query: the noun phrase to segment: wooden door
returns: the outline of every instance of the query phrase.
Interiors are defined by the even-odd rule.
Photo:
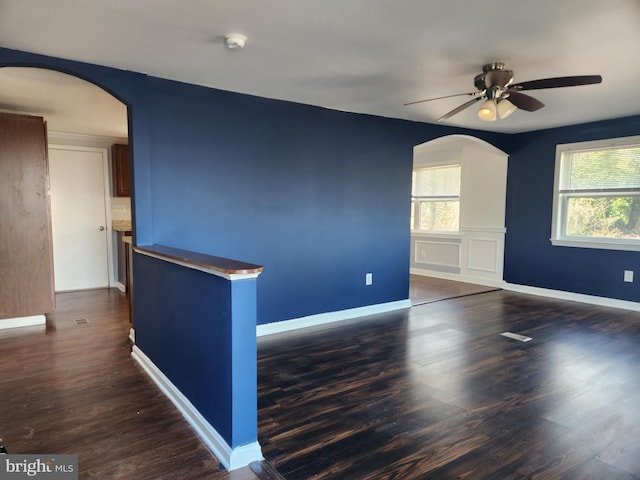
[[[53,310],[55,305],[53,278],[52,240],[51,231],[45,125],[41,117],[0,113],[0,319],[24,317],[44,314]]]

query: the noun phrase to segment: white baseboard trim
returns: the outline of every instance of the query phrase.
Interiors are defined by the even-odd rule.
[[[254,461],[259,461],[263,459],[260,444],[256,441],[252,443],[234,448],[230,447],[220,434],[207,421],[193,405],[138,347],[134,345],[131,354],[149,376],[176,407],[202,440],[227,470],[231,471],[245,466]]]
[[[319,314],[288,320],[259,325],[257,327],[257,336],[259,337],[304,328],[352,319],[358,317],[371,315],[409,308],[411,307],[411,302],[407,299],[398,301],[391,302],[355,308]]]
[[[134,345],[135,343],[135,332],[134,328],[130,328],[129,337],[129,338]]]
[[[117,289],[121,291],[122,293],[126,293],[126,289],[125,285],[118,281],[115,285]]]
[[[485,279],[487,278],[465,276],[463,275],[444,272],[440,272],[416,268],[410,268],[410,273],[412,274],[437,278],[446,280],[450,280],[481,285],[489,286],[499,288],[505,288],[505,282],[501,280]]]
[[[45,315],[36,315],[34,316],[20,317],[5,319],[0,320],[0,330],[14,328],[42,325],[46,325],[46,319]]]
[[[546,297],[595,305],[634,311],[640,311],[640,303],[636,302],[608,298],[549,289],[515,284],[505,283],[503,287],[506,290]]]

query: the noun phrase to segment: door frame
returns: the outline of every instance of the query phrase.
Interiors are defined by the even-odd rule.
[[[49,139],[48,147],[49,151],[53,150],[64,151],[70,150],[96,153],[100,153],[102,158],[102,170],[104,186],[104,207],[106,238],[105,240],[107,253],[107,284],[110,288],[115,286],[114,278],[112,236],[112,222],[110,192],[108,151],[106,148],[74,145],[67,145],[56,143],[51,143]]]
[[[48,149],[87,151],[101,153],[102,157],[105,205],[105,228],[107,232],[107,240],[108,284],[110,288],[116,287],[115,276],[114,261],[112,219],[111,204],[111,189],[109,159],[109,147],[115,143],[126,143],[126,139],[118,138],[103,137],[53,132],[48,132]]]

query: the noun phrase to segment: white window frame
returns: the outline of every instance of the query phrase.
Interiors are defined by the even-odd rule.
[[[569,195],[560,195],[560,188],[561,165],[563,154],[578,151],[628,147],[633,146],[640,146],[640,136],[631,136],[602,140],[556,145],[556,154],[554,180],[554,190],[552,220],[551,243],[555,246],[562,246],[588,248],[616,250],[640,251],[640,240],[624,238],[598,238],[566,235],[566,199]]]
[[[411,203],[414,210],[414,222],[411,226],[411,234],[433,234],[446,236],[447,235],[460,235],[461,198],[462,182],[462,164],[458,161],[448,163],[428,164],[414,167],[413,172],[430,169],[458,167],[460,170],[460,181],[459,192],[457,196],[430,196],[431,201],[448,201],[457,199],[459,206],[458,230],[439,230],[423,229],[419,228],[421,215],[420,208],[420,204],[425,198],[413,196],[413,183],[412,181]]]

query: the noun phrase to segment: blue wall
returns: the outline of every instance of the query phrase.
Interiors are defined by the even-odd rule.
[[[473,134],[501,148],[504,135],[348,113],[220,91],[113,69],[0,48],[0,64],[43,66],[74,74],[99,85],[129,105],[134,184],[134,242],[139,245],[155,243],[264,265],[258,288],[258,323],[266,323],[362,306],[402,300],[408,298],[410,188],[413,146],[447,134]],[[364,275],[373,272],[373,286],[364,286]]]
[[[266,323],[368,305],[404,300],[408,297],[409,243],[408,219],[413,146],[446,133],[460,132],[449,128],[347,113],[232,93],[150,78],[147,93],[153,99],[148,108],[151,126],[149,130],[153,242],[264,265],[258,288],[258,323]],[[366,272],[373,272],[373,286],[364,286]]]
[[[264,265],[258,288],[258,323],[266,323],[362,306],[402,300],[408,298],[410,188],[413,146],[448,134],[474,134],[499,147],[504,136],[461,129],[354,114],[220,91],[113,69],[0,48],[0,64],[42,66],[77,75],[104,88],[129,105],[130,129],[134,184],[134,242],[139,245],[156,243]],[[364,275],[373,272],[373,286],[364,286]]]
[[[513,136],[509,159],[508,170],[505,259],[504,278],[507,282],[624,300],[640,301],[640,290],[635,283],[623,283],[623,273],[625,269],[638,271],[640,264],[640,252],[633,252],[554,246],[550,244],[556,144],[560,144],[636,135],[640,135],[640,116],[632,117],[527,133]]]
[[[637,253],[551,246],[550,239],[555,144],[640,134],[640,117],[627,118],[515,135],[504,135],[341,112],[209,89],[88,64],[0,49],[0,64],[44,66],[75,74],[102,86],[130,105],[130,141],[133,149],[135,238],[137,244],[157,243],[265,265],[258,286],[258,324],[344,309],[405,299],[408,295],[409,243],[408,218],[413,146],[450,133],[478,136],[509,154],[505,278],[507,282],[629,300],[640,300],[634,285],[621,282],[623,269],[636,269]],[[364,273],[373,272],[373,286],[364,286]]]

